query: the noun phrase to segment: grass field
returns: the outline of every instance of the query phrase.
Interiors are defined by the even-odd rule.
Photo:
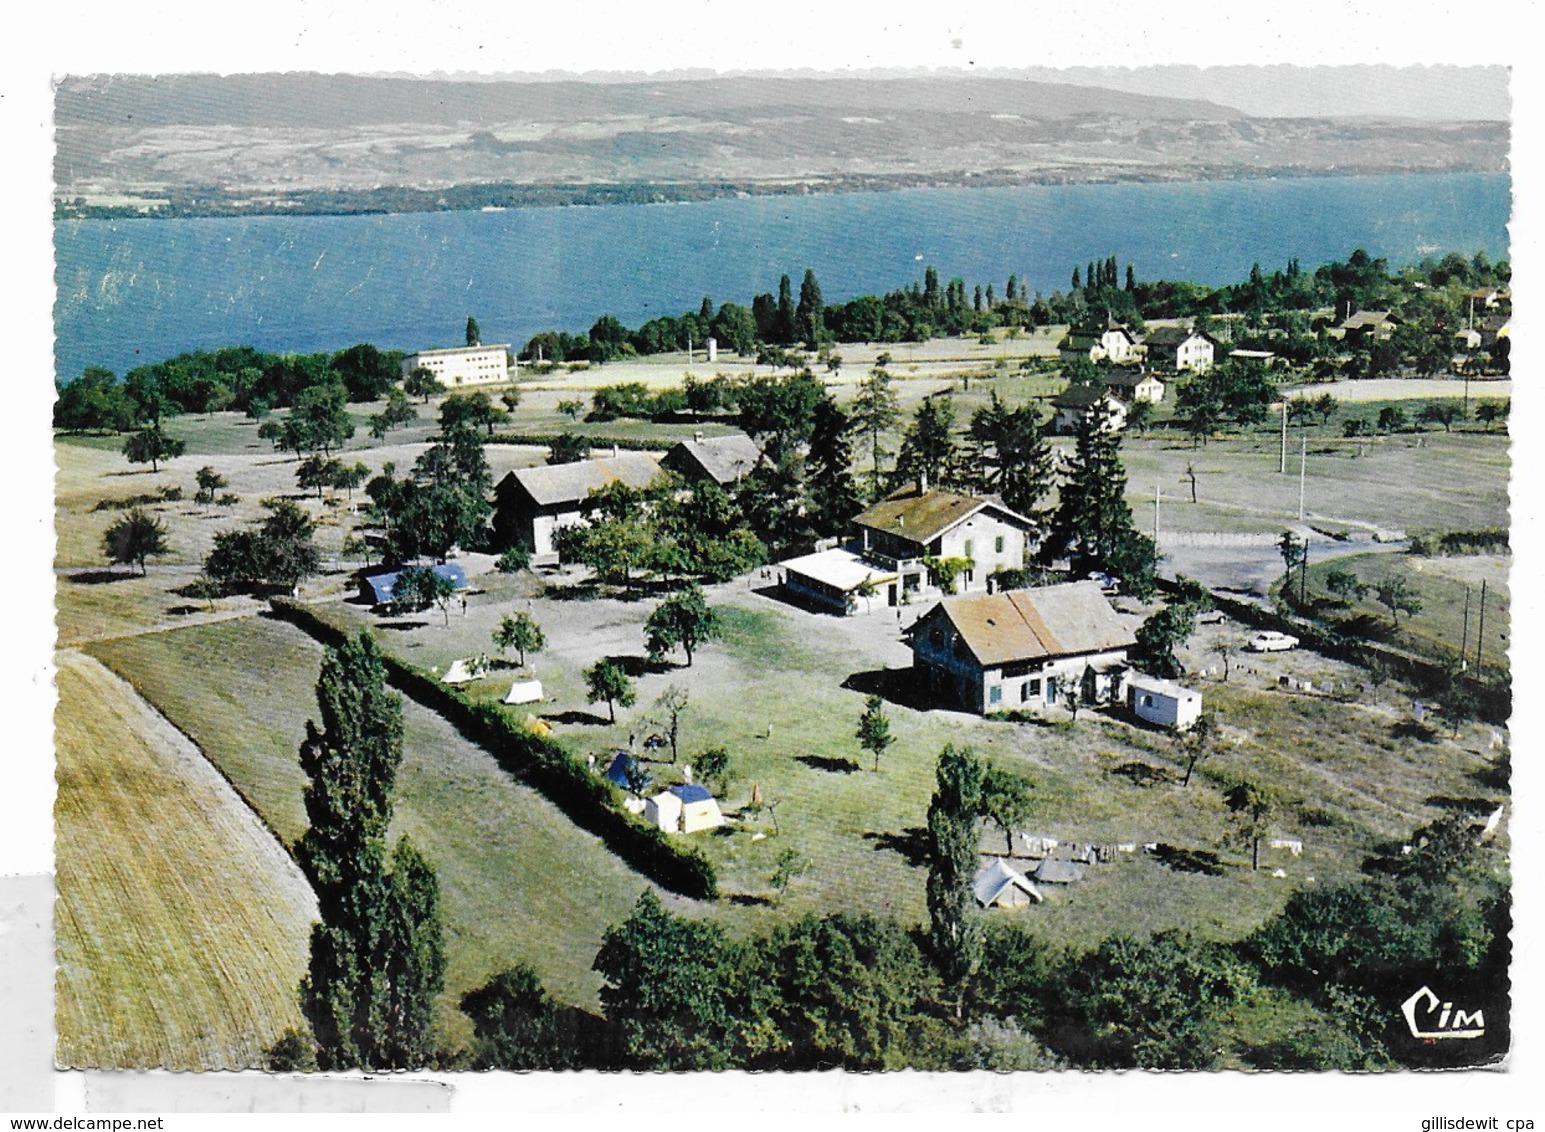
[[[560,736],[602,764],[611,750],[659,729],[652,702],[672,683],[690,692],[681,738],[683,764],[710,744],[730,749],[735,778],[723,799],[727,812],[738,815],[756,785],[777,810],[694,840],[715,860],[728,899],[709,913],[737,932],[836,907],[874,911],[914,923],[926,920],[921,839],[938,753],[946,742],[965,743],[1035,783],[1035,829],[1068,841],[1162,842],[1217,851],[1227,825],[1220,787],[1243,777],[1272,783],[1283,796],[1276,833],[1306,840],[1305,857],[1281,862],[1287,878],[1232,868],[1217,878],[1176,872],[1141,854],[1099,870],[1079,886],[1054,892],[1053,903],[1025,921],[1061,943],[1092,944],[1110,933],[1182,927],[1227,940],[1247,933],[1301,884],[1353,876],[1376,842],[1408,833],[1442,812],[1436,798],[1474,795],[1470,774],[1483,766],[1477,731],[1417,745],[1396,736],[1404,710],[1397,690],[1359,699],[1357,670],[1307,654],[1251,659],[1229,685],[1207,681],[1204,693],[1223,710],[1232,740],[1188,788],[1134,785],[1127,773],[1135,762],[1177,771],[1180,757],[1166,737],[1085,712],[1074,727],[1014,724],[890,703],[895,741],[877,774],[852,735],[867,691],[910,662],[890,609],[846,619],[808,614],[751,590],[741,581],[709,592],[724,614],[726,637],[697,651],[694,666],[650,667],[643,656],[641,627],[652,601],[554,599],[493,592],[473,596],[466,617],[399,620],[380,635],[386,647],[427,670],[490,649],[488,634],[504,611],[527,608],[548,633],[549,649],[531,658]],[[586,704],[581,671],[601,655],[618,658],[638,673],[637,704],[609,724],[605,705]],[[778,905],[767,901],[775,856],[791,844],[814,862]],[[1283,672],[1336,680],[1350,702],[1277,693]],[[498,671],[466,688],[472,695],[494,699],[508,687],[509,672]],[[377,622],[362,610],[334,604],[326,615],[345,627]],[[649,768],[660,785],[680,780],[682,770],[661,753]],[[1206,651],[1217,628],[1207,627],[1189,658],[1193,669],[1217,662]],[[989,828],[982,839],[985,852],[1004,852],[1002,835]],[[1221,848],[1225,861],[1244,861],[1239,849]]]
[[[589,969],[606,926],[624,919],[648,882],[621,863],[593,836],[579,829],[539,794],[515,781],[438,717],[408,700],[405,706],[405,757],[396,788],[393,836],[408,832],[438,871],[447,925],[448,989],[440,1010],[454,1040],[467,1041],[466,1021],[451,1009],[456,997],[517,960],[532,965],[561,1000],[593,1008],[600,979]],[[288,844],[307,828],[302,797],[305,784],[297,753],[307,719],[316,717],[314,689],[323,649],[302,632],[282,622],[264,618],[194,627],[105,643],[92,648],[187,732]]]
[[[1484,673],[1492,678],[1509,671],[1508,651],[1511,634],[1509,575],[1511,558],[1483,555],[1450,557],[1403,555],[1359,555],[1308,568],[1308,586],[1311,599],[1332,600],[1325,588],[1325,575],[1332,569],[1348,570],[1370,587],[1391,575],[1404,579],[1423,606],[1415,616],[1402,615],[1392,641],[1415,652],[1454,664],[1460,660],[1462,639],[1465,643],[1464,654],[1473,666],[1481,628],[1481,581],[1486,581],[1485,632],[1479,648]],[[1345,606],[1330,607],[1328,611],[1338,620],[1366,615],[1385,625],[1391,625],[1390,613],[1370,594]]]
[[[58,653],[56,860],[59,900],[56,907],[58,1063],[70,1067],[161,1067],[186,1070],[241,1069],[260,1063],[262,1051],[284,1028],[301,1023],[295,992],[304,970],[315,901],[294,863],[187,740],[151,711],[127,684],[79,652]]]

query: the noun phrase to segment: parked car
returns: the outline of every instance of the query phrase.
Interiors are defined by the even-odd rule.
[[[1226,620],[1226,615],[1222,610],[1214,608],[1202,612],[1198,614],[1196,619],[1199,624],[1216,624],[1221,623]]]
[[[1250,636],[1246,643],[1249,650],[1259,652],[1274,652],[1291,650],[1299,645],[1299,638],[1287,634],[1275,631],[1263,631]]]

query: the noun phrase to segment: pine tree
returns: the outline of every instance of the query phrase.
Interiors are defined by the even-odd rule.
[[[818,535],[829,536],[845,532],[850,521],[861,509],[858,490],[851,472],[852,457],[850,439],[855,424],[828,395],[817,406],[807,462],[806,487],[809,514]]]
[[[941,753],[936,776],[936,788],[927,815],[929,862],[926,896],[930,919],[930,939],[934,957],[946,982],[958,989],[957,1017],[963,1006],[966,983],[976,971],[983,955],[983,939],[972,888],[979,860],[978,817],[981,811],[987,769],[970,748],[947,744]]]
[[[399,845],[392,874],[386,869],[386,839],[391,817],[391,793],[402,756],[402,699],[388,690],[380,649],[365,631],[326,655],[316,689],[321,726],[309,720],[299,762],[310,779],[304,797],[310,827],[297,846],[297,857],[317,896],[320,920],[312,931],[310,967],[301,987],[302,1010],[310,1021],[321,1068],[403,1068],[421,1066],[428,1056],[429,1010],[422,1002],[439,991],[444,970],[434,873],[411,846]]]
[[[795,312],[796,326],[796,335],[804,340],[813,348],[818,345],[824,333],[822,314],[824,307],[820,286],[812,269],[807,269],[803,277],[798,305]]]
[[[891,375],[882,368],[877,367],[860,383],[852,406],[852,418],[855,429],[868,436],[871,460],[870,485],[871,498],[878,498],[880,493],[882,456],[881,435],[892,427],[900,417],[898,397],[893,387]]]
[[[947,397],[929,397],[919,405],[913,422],[906,431],[896,465],[895,478],[902,482],[926,476],[931,484],[942,484],[952,481],[959,463],[959,453],[953,430],[955,416],[953,401]]]
[[[1075,573],[1100,568],[1119,577],[1128,590],[1141,597],[1152,592],[1157,553],[1152,540],[1137,532],[1125,495],[1127,478],[1119,454],[1119,436],[1099,413],[1086,413],[1079,424],[1073,454],[1065,459],[1065,480],[1058,509],[1042,551],[1044,557],[1067,553]]]

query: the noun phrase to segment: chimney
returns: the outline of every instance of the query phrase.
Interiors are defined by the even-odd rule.
[[[693,439],[696,442],[700,442],[704,439],[704,434],[702,430],[694,430]]]
[[[929,488],[927,471],[920,471],[918,480],[919,490],[919,495],[926,494]]]
[[[618,443],[613,443],[611,450],[611,456],[616,459],[620,454],[620,449]]]

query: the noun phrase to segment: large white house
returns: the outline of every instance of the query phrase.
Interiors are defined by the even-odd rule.
[[[1116,364],[1130,364],[1140,360],[1142,353],[1141,344],[1128,326],[1108,315],[1104,328],[1070,331],[1059,344],[1059,355],[1064,362],[1085,359],[1095,363],[1106,361]]]
[[[1184,325],[1158,327],[1144,339],[1148,364],[1172,373],[1192,372],[1201,373],[1211,368],[1215,360],[1216,342],[1210,335]]]
[[[405,357],[401,364],[401,374],[405,380],[416,368],[425,368],[449,389],[481,385],[506,384],[509,380],[509,344],[496,344],[452,348],[423,350]]]
[[[997,500],[928,488],[926,482],[903,487],[854,518],[855,536],[848,545],[778,563],[787,590],[808,603],[841,614],[866,611],[877,601],[892,607],[939,591],[930,578],[930,565],[953,559],[959,568],[953,584],[967,591],[985,589],[993,573],[1023,567],[1033,524]],[[873,588],[873,597],[863,597],[861,591]]]

